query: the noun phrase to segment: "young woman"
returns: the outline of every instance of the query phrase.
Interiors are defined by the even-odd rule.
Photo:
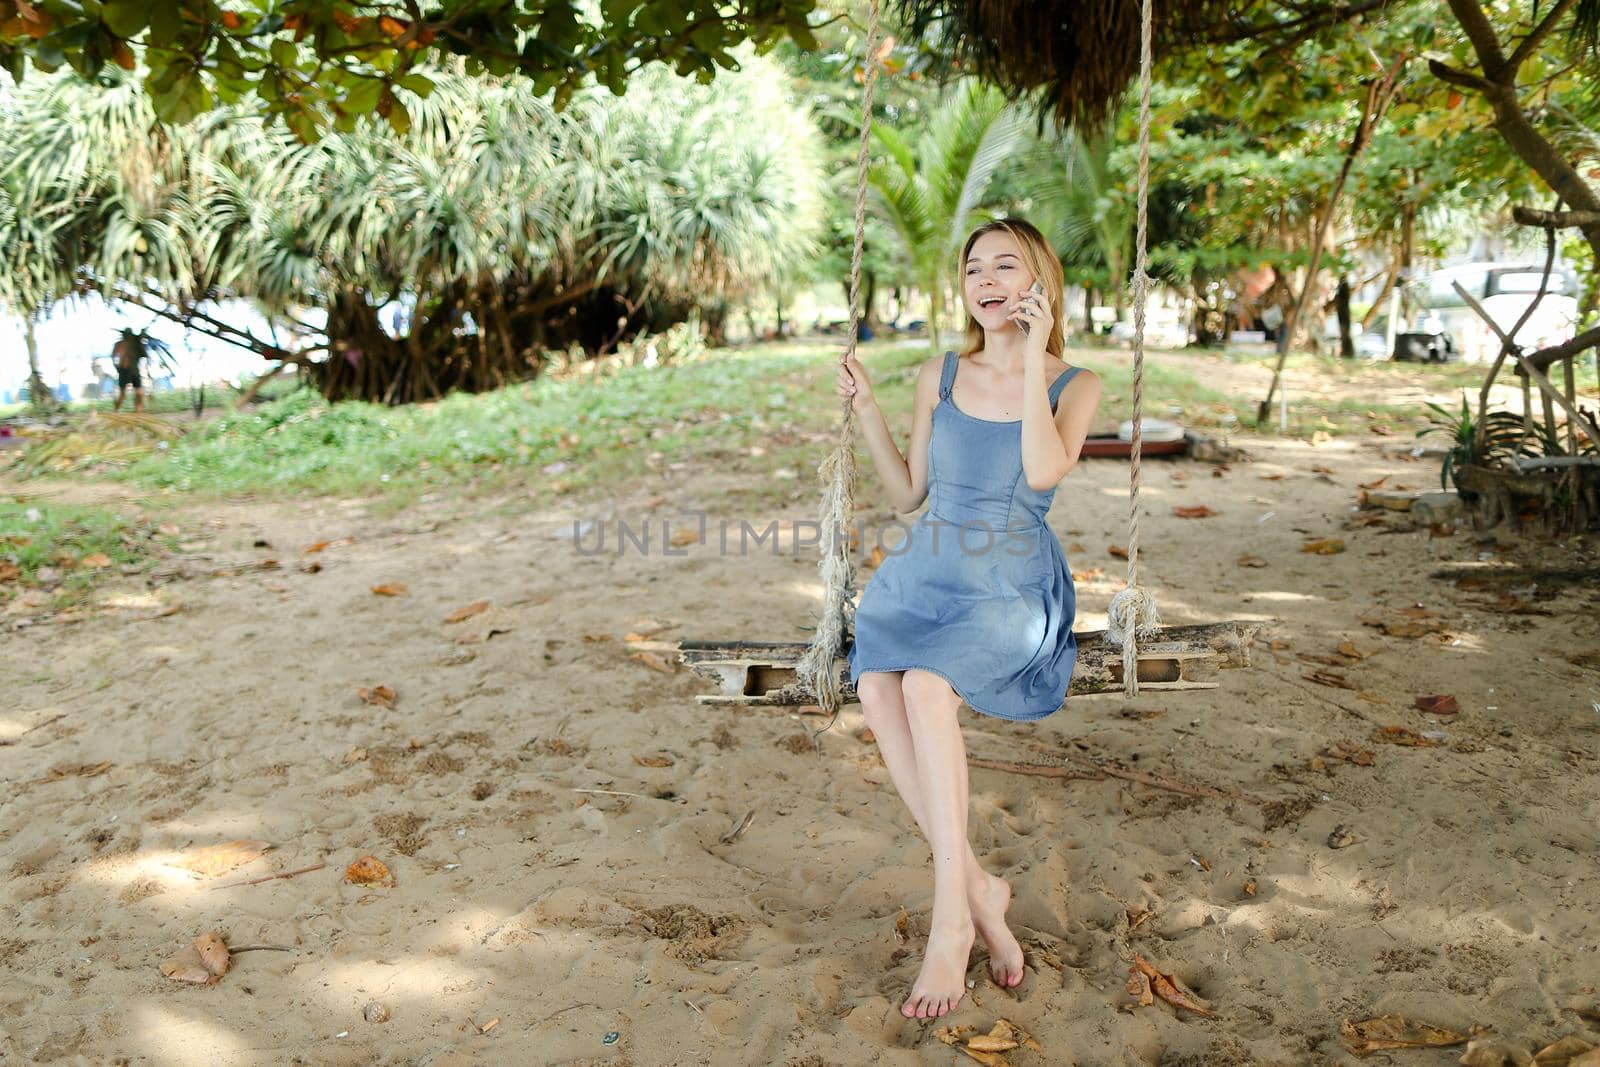
[[[963,702],[978,712],[1013,720],[1036,720],[1062,707],[1076,657],[1072,576],[1059,540],[1044,520],[1058,483],[1075,466],[1101,393],[1097,375],[1062,362],[1062,328],[1053,311],[1061,305],[1063,271],[1044,237],[1027,221],[1009,217],[980,226],[966,239],[959,262],[967,321],[963,347],[923,363],[916,384],[909,457],[902,457],[874,397],[866,372],[853,356],[839,366],[838,392],[850,398],[878,473],[896,509],[904,514],[930,501],[896,554],[886,557],[861,594],[849,673],[896,788],[933,850],[934,896],[931,930],[921,970],[901,1010],[909,1018],[944,1016],[961,1001],[975,931],[988,945],[990,975],[999,986],[1013,987],[1023,980],[1023,951],[1004,920],[1012,892],[1006,880],[984,872],[968,841],[968,769],[956,712]]]

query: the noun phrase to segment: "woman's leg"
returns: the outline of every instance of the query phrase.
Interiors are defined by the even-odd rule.
[[[944,680],[928,672],[912,669],[906,671],[902,684],[917,763],[928,839],[933,852],[934,898],[931,927],[922,968],[901,1013],[927,1019],[951,1012],[965,993],[965,974],[975,930],[966,892],[968,800],[968,769],[957,716],[961,700]]]
[[[872,729],[885,763],[901,797],[925,838],[928,830],[913,738],[907,716],[903,684],[904,672],[863,673],[857,687],[867,725]],[[1023,977],[1023,951],[1004,921],[1012,890],[1006,880],[985,872],[963,833],[966,850],[965,878],[969,907],[975,924],[989,951],[991,976],[997,984],[1008,988],[1019,984]]]

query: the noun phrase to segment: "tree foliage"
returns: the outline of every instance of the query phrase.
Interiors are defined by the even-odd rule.
[[[818,47],[808,20],[816,0],[743,0],[733,7],[716,0],[460,0],[355,2],[348,0],[0,0],[0,63],[20,82],[29,65],[51,72],[66,65],[89,78],[111,65],[141,71],[158,119],[181,124],[220,105],[243,103],[282,121],[303,141],[315,140],[329,127],[351,132],[359,118],[375,112],[403,135],[415,106],[435,84],[427,70],[459,56],[469,74],[523,75],[533,95],[549,96],[559,112],[589,77],[620,97],[642,66],[659,62],[708,84],[718,69],[738,69],[736,46],[749,42],[761,54],[786,37],[807,48]]]

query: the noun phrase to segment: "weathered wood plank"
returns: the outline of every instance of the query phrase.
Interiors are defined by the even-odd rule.
[[[809,646],[807,642],[725,641],[685,640],[676,645],[678,661],[719,687],[716,693],[696,696],[700,703],[754,706],[791,706],[817,703],[817,695],[799,681],[795,667]],[[1250,667],[1250,645],[1262,624],[1235,620],[1226,622],[1162,628],[1159,638],[1141,644],[1139,651],[1140,687],[1154,691],[1216,688],[1216,671]],[[1107,642],[1103,630],[1078,633],[1078,651],[1068,696],[1118,691],[1123,687],[1121,650]],[[847,658],[836,659],[843,702],[850,703],[858,698],[849,682]]]

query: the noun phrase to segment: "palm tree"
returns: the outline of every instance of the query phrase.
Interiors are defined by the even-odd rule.
[[[496,385],[538,372],[544,351],[578,340],[595,349],[645,325],[655,328],[781,283],[788,266],[816,255],[820,150],[808,114],[784,100],[777,67],[747,48],[742,69],[705,86],[655,65],[638,74],[620,100],[602,88],[583,92],[560,114],[516,80],[465,76],[459,69],[431,71],[432,92],[409,107],[413,122],[401,137],[374,121],[308,146],[236,109],[220,108],[183,127],[158,127],[134,76],[110,75],[105,86],[90,86],[69,75],[31,80],[8,97],[3,116],[11,158],[0,165],[0,182],[15,210],[0,213],[0,237],[20,219],[57,218],[48,239],[0,260],[0,300],[43,270],[73,276],[277,360],[306,364],[326,394],[401,401]],[[250,298],[270,319],[309,334],[309,343],[294,351],[243,333],[213,313],[220,297]],[[406,308],[403,327],[385,309]]]
[[[956,267],[955,259],[997,168],[1023,143],[1028,130],[1020,109],[1006,102],[999,92],[971,78],[953,86],[950,94],[935,107],[923,132],[910,144],[894,128],[874,122],[871,130],[882,151],[869,168],[869,179],[880,212],[899,239],[905,269],[930,296],[929,328],[935,351],[942,350],[940,328],[945,309],[947,283]]]

